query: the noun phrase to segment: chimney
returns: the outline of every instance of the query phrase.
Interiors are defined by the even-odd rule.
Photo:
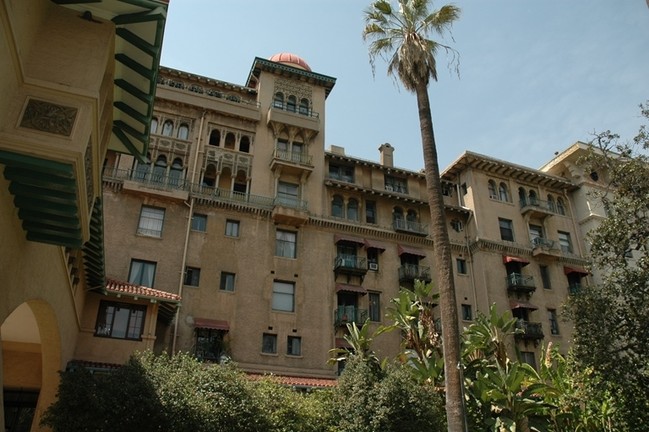
[[[393,156],[394,148],[388,143],[384,143],[379,147],[380,155],[380,165],[387,167],[393,167]]]

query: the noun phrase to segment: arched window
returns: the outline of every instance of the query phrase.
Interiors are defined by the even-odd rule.
[[[536,192],[537,191],[531,190],[529,192],[529,204],[532,205],[538,205],[538,198]]]
[[[173,186],[179,186],[182,184],[183,164],[181,158],[176,158],[173,162],[170,169],[169,180],[169,184]]]
[[[157,118],[153,117],[151,120],[150,127],[150,133],[153,134],[157,134],[158,122]]]
[[[501,182],[499,186],[499,198],[501,201],[510,202],[509,197],[507,185],[505,183]]]
[[[213,187],[215,186],[216,178],[216,169],[214,165],[213,164],[209,164],[206,169],[203,175],[202,184],[202,186]]]
[[[332,216],[342,218],[344,217],[344,212],[343,205],[344,207],[343,199],[342,197],[338,195],[334,195],[332,202],[332,206],[331,213],[332,211]]]
[[[214,146],[220,146],[220,131],[217,129],[213,129],[210,134],[209,140],[208,144]]]
[[[309,103],[308,99],[304,98],[303,97],[300,101],[299,109],[299,113],[303,115],[308,115],[309,113]]]
[[[284,97],[283,93],[279,92],[277,92],[274,97],[273,104],[274,107],[282,109],[284,105]]]
[[[187,124],[181,124],[178,130],[177,137],[178,138],[183,140],[187,140],[189,135],[189,128]]]
[[[559,198],[558,196],[556,204],[557,206],[557,211],[560,215],[564,215],[566,214],[565,205],[563,200],[560,196]]]
[[[167,158],[163,155],[159,155],[157,159],[153,168],[153,172],[152,181],[156,183],[163,183],[165,178],[167,165]]]
[[[287,102],[287,108],[286,106],[287,111],[295,112],[296,110],[296,97],[292,95],[288,97]]]
[[[173,122],[170,120],[166,120],[163,125],[162,135],[167,136],[172,136],[173,130]]]
[[[247,136],[243,136],[240,141],[239,146],[239,151],[247,153],[251,152],[250,151],[250,138]]]
[[[224,147],[228,149],[234,149],[235,147],[235,137],[234,133],[230,132],[226,134],[225,143]]]
[[[523,206],[527,204],[527,195],[525,189],[521,187],[519,187],[518,191],[519,199],[521,206]]]
[[[246,174],[245,172],[240,170],[236,175],[233,187],[233,192],[241,194],[246,194],[247,192],[247,181]]]
[[[495,181],[491,180],[488,181],[489,198],[494,199],[498,199],[498,196],[496,190],[496,185]]]
[[[547,199],[549,211],[556,212],[556,207],[554,197],[550,194],[548,194]]]
[[[146,180],[149,174],[151,165],[148,163],[136,162],[136,164],[135,179],[140,180]],[[147,153],[147,160],[150,160],[150,153]]]
[[[393,222],[394,228],[402,229],[405,228],[404,214],[402,209],[399,207],[394,207],[393,210]]]
[[[419,226],[417,220],[418,220],[417,213],[415,210],[409,209],[407,212],[406,217],[407,225],[407,229],[413,231],[418,231]]]
[[[357,200],[352,198],[353,199],[349,199],[347,206],[347,219],[355,221],[358,221],[358,217],[359,213],[358,208],[358,202]]]
[[[455,218],[451,220],[450,223],[451,226],[454,231],[459,232],[463,231],[463,223],[459,219]]]

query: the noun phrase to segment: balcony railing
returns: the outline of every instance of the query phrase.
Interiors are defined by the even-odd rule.
[[[549,250],[558,249],[555,241],[549,239],[538,237],[531,239],[532,247],[535,248],[540,248]]]
[[[172,173],[168,175],[155,172],[155,168],[152,173],[148,166],[143,166],[147,169],[134,169],[118,169],[110,167],[105,167],[103,175],[104,179],[109,180],[122,180],[134,181],[152,189],[163,190],[186,190],[188,185],[179,170],[177,174]]]
[[[367,262],[366,258],[353,255],[340,254],[335,257],[334,263],[334,271],[340,273],[354,274],[363,275],[367,273],[368,269]]]
[[[515,337],[521,340],[531,340],[536,341],[544,338],[544,336],[541,323],[531,322],[520,319],[516,323],[516,328],[522,330],[522,332],[515,335]]]
[[[557,208],[555,203],[534,198],[524,198],[519,200],[520,208],[522,213],[532,212],[541,215],[548,215],[557,213]]]
[[[238,192],[226,189],[211,187],[212,186],[194,184],[192,188],[191,187],[192,194],[203,199],[211,200],[217,202],[236,203],[245,204],[268,209],[272,209],[275,204],[275,198],[255,195],[242,192]]]
[[[274,154],[274,158],[279,160],[305,166],[313,166],[312,161],[312,156],[306,153],[302,152],[293,152],[285,150],[275,149]]]
[[[340,326],[348,324],[355,323],[358,325],[362,325],[368,318],[368,314],[366,309],[360,309],[355,306],[338,306],[334,313],[334,321],[336,326]]]
[[[514,292],[529,293],[534,292],[536,289],[533,276],[524,276],[519,273],[511,273],[505,278],[508,290]]]
[[[427,225],[419,223],[420,222],[411,221],[401,218],[394,218],[393,221],[393,230],[398,231],[405,232],[418,235],[428,235],[427,229]]]
[[[431,276],[430,267],[426,266],[421,266],[413,264],[404,264],[399,267],[399,281],[402,282],[406,281],[408,282],[412,282],[417,279],[426,283],[428,283],[432,280]]]

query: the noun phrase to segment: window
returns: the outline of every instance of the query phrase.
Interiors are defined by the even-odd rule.
[[[118,339],[141,340],[143,330],[146,311],[146,306],[112,302],[101,301],[99,308],[95,332],[95,336],[114,338]]]
[[[157,158],[155,163],[153,167],[153,172],[151,180],[155,183],[164,184],[167,170],[167,158],[163,155],[159,155]]]
[[[297,233],[289,231],[279,230],[279,228],[276,232],[276,250],[275,255],[281,257],[292,258],[296,258],[296,241]]]
[[[498,196],[496,192],[496,185],[495,181],[491,180],[488,181],[489,198],[494,199],[498,199]]]
[[[199,286],[200,274],[200,268],[191,267],[187,266],[185,269],[184,285],[193,286]]]
[[[376,322],[381,322],[380,304],[380,293],[368,293],[369,311],[369,320]]]
[[[551,334],[555,335],[559,335],[559,329],[557,316],[556,309],[548,309],[548,317],[550,326]]]
[[[347,207],[347,219],[354,221],[358,221],[358,202],[357,200],[352,198],[353,199],[349,199]]]
[[[335,217],[343,218],[344,216],[344,202],[342,197],[338,195],[333,196],[332,205],[332,216]]]
[[[239,151],[242,152],[246,153],[250,153],[250,138],[247,136],[243,136],[240,140],[239,147]]]
[[[329,178],[344,181],[350,183],[354,183],[354,167],[352,166],[339,165],[334,163],[329,163]]]
[[[443,196],[452,197],[452,195],[453,185],[449,183],[442,183],[441,185],[442,189],[442,192]]]
[[[189,135],[189,129],[188,125],[184,124],[181,124],[178,130],[177,137],[182,140],[187,140]]]
[[[275,94],[273,102],[273,107],[282,109],[283,107],[284,101],[284,97],[283,93],[279,92]]]
[[[236,141],[235,134],[231,132],[227,132],[225,137],[224,148],[234,150],[235,148],[235,143]]]
[[[293,207],[297,206],[298,200],[299,186],[296,184],[278,181],[277,199],[280,204],[287,205]]]
[[[377,222],[376,206],[376,202],[372,201],[366,201],[365,204],[366,223],[376,224]]]
[[[262,352],[269,354],[277,354],[277,335],[273,334],[264,333],[262,341]]]
[[[505,202],[509,202],[509,196],[508,189],[505,183],[500,183],[499,188],[499,198],[500,200]]]
[[[460,274],[467,274],[467,269],[466,260],[464,259],[458,258],[456,259],[456,263],[457,273]]]
[[[297,101],[295,96],[291,95],[287,98],[286,110],[291,112],[295,112],[296,110]]]
[[[374,248],[368,248],[367,251],[367,255],[368,269],[374,271],[378,271],[379,267],[378,262],[378,256],[379,252],[378,249]]]
[[[288,336],[287,339],[287,355],[294,356],[300,356],[301,354],[301,337],[295,336]]]
[[[556,212],[556,206],[554,198],[552,195],[548,194],[547,199],[547,204],[550,211],[555,212]]]
[[[531,224],[529,224],[529,230],[530,240],[534,246],[541,245],[542,241],[538,240],[543,238],[543,227],[539,225]]]
[[[166,120],[163,124],[162,135],[167,136],[172,136],[173,128],[173,122],[170,120]]]
[[[192,216],[191,225],[191,229],[195,231],[206,232],[207,215],[195,213]]]
[[[295,284],[290,282],[273,281],[272,309],[277,311],[294,312],[294,300]]]
[[[472,319],[472,309],[471,305],[467,304],[462,304],[461,307],[462,315],[462,319],[466,321],[471,321]]]
[[[520,351],[521,361],[531,366],[535,369],[536,369],[535,355],[534,352],[522,351]]]
[[[225,354],[224,346],[224,342],[223,342],[225,331],[216,329],[212,329],[196,328],[195,354],[196,358],[200,360],[219,361],[221,356]]]
[[[300,99],[299,113],[303,115],[308,115],[309,113],[309,100],[305,98]]]
[[[142,206],[140,216],[137,232],[138,234],[155,237],[161,237],[165,212],[164,209],[146,206]]]
[[[225,272],[221,272],[220,283],[220,290],[225,291],[230,291],[230,292],[234,291],[235,283],[235,274],[233,273]]]
[[[566,214],[565,205],[563,199],[560,197],[558,197],[556,203],[557,211],[560,215],[564,215]]]
[[[568,232],[564,232],[560,231],[558,233],[560,246],[563,253],[571,253],[573,252],[570,235]]]
[[[208,144],[214,146],[220,146],[220,131],[217,129],[213,129],[210,133]]]
[[[500,234],[502,240],[509,241],[514,241],[513,229],[513,225],[511,220],[499,218],[499,222]]]
[[[178,187],[179,186],[183,186],[183,167],[182,160],[179,158],[174,159],[170,168],[169,175],[169,185]]]
[[[154,280],[156,268],[156,263],[142,260],[132,259],[131,262],[128,282],[134,284],[149,287],[153,287]]]
[[[408,194],[407,181],[408,180],[404,179],[395,177],[386,175],[384,179],[385,181],[385,190],[388,191],[399,192],[397,193]]]
[[[543,286],[544,289],[551,289],[550,276],[549,269],[546,265],[542,265],[539,267]]]
[[[240,222],[235,220],[226,220],[225,235],[231,237],[239,237]]]
[[[150,128],[150,133],[152,134],[156,134],[157,132],[158,125],[158,121],[155,117],[151,119]]]
[[[462,232],[463,230],[463,223],[459,219],[455,218],[451,220],[450,224],[452,229],[457,232]]]

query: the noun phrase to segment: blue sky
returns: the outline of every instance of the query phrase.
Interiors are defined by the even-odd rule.
[[[459,0],[452,2],[462,9],[462,16],[452,29],[453,40],[444,40],[460,52],[460,77],[447,69],[447,57],[441,52],[438,58],[439,81],[431,84],[430,95],[441,170],[467,150],[531,167],[539,167],[577,140],[588,141],[594,132],[609,129],[631,139],[642,122],[637,105],[649,99],[649,6],[644,0]],[[395,166],[416,170],[423,168],[421,145],[415,97],[386,77],[386,64],[378,61],[374,77],[362,37],[363,12],[371,0],[172,0],[170,4],[161,64],[243,86],[255,57],[268,58],[277,52],[291,52],[304,58],[315,72],[337,78],[337,83],[327,100],[325,144],[345,147],[348,155],[378,162],[378,146],[387,141],[395,147]],[[434,2],[437,7],[450,2]]]

